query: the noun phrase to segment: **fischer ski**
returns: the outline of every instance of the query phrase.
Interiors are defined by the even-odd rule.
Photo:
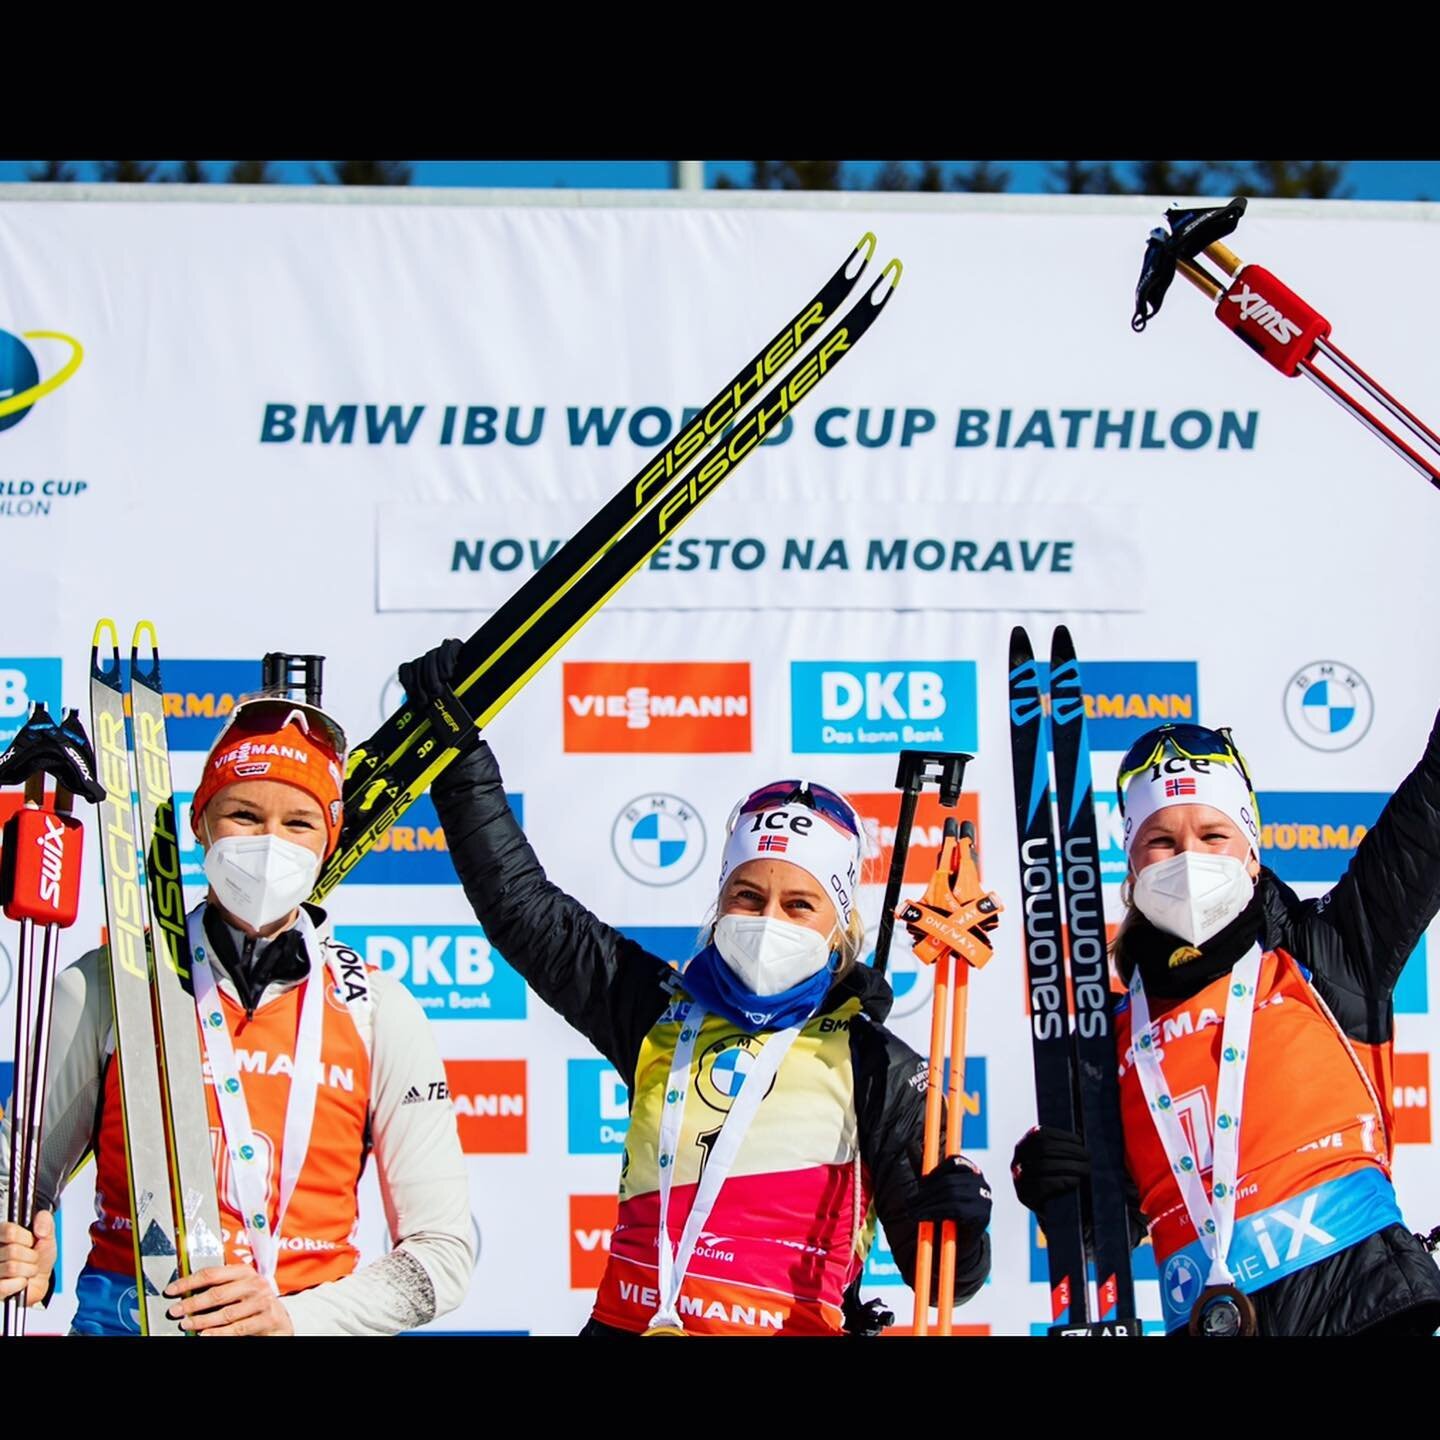
[[[345,792],[345,816],[339,845],[322,870],[311,897],[318,903],[346,876],[411,803],[551,657],[621,587],[796,405],[850,352],[884,308],[899,282],[902,264],[890,260],[880,276],[827,332],[820,328],[850,292],[876,246],[868,233],[816,299],[726,388],[668,450],[646,467],[464,644],[453,690],[423,713],[406,706],[352,752]],[[730,429],[751,391],[772,373],[784,371]],[[785,369],[813,341],[809,355]]]
[[[117,632],[113,621],[104,618],[96,625],[91,654],[91,718],[99,776],[107,794],[100,805],[109,976],[123,1118],[137,1286],[136,1317],[142,1334],[185,1334],[166,1313],[169,1302],[161,1292],[179,1275],[179,1248],[173,1212],[170,1158],[161,1094],[147,934],[147,914],[139,867],[139,843],[134,812],[131,755],[127,737]],[[109,666],[103,660],[102,637],[108,636]]]
[[[154,1010],[180,1274],[225,1264],[210,1127],[199,1043],[176,822],[176,811],[164,711],[159,651],[153,624],[142,620],[134,629],[131,653],[131,708],[139,786],[139,831],[145,863],[151,919],[149,930],[154,993]],[[148,640],[149,664],[140,663],[140,646]]]

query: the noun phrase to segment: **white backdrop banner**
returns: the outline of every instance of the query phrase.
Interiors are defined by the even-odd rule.
[[[1440,697],[1440,639],[1431,617],[1440,507],[1426,485],[1335,407],[1256,361],[1180,286],[1144,337],[1127,326],[1144,238],[1163,206],[945,198],[923,207],[406,203],[320,204],[298,190],[260,202],[64,201],[0,195],[0,744],[38,700],[87,708],[87,647],[97,616],[155,620],[162,645],[181,819],[217,725],[272,649],[326,654],[327,701],[358,739],[399,703],[396,666],[449,634],[465,635],[638,469],[830,273],[866,229],[906,264],[901,285],[869,337],[490,727],[514,807],[552,878],[657,954],[683,960],[715,892],[723,821],[738,793],[778,776],[805,773],[852,793],[876,841],[863,908],[873,928],[897,814],[896,751],[908,743],[973,752],[961,807],[979,824],[986,881],[1010,903],[993,962],[972,984],[965,1142],[994,1183],[994,1277],[958,1317],[980,1332],[1030,1333],[1048,1319],[1044,1248],[1006,1178],[1013,1143],[1035,1119],[1019,928],[1005,682],[1009,629],[1027,623],[1042,652],[1058,619],[1070,624],[1083,657],[1110,919],[1124,870],[1113,794],[1118,751],[1164,717],[1234,725],[1260,788],[1266,862],[1306,897],[1329,889],[1424,746]],[[403,817],[332,899],[339,934],[410,986],[436,1027],[469,1156],[480,1260],[466,1302],[434,1330],[572,1332],[584,1321],[608,1244],[627,1118],[624,1080],[529,992],[467,908],[428,798]],[[1341,344],[1432,422],[1440,411],[1440,357],[1414,317],[1440,314],[1440,279],[1423,210],[1253,206],[1235,243],[1323,308]],[[1412,1227],[1440,1224],[1430,1085],[1438,1045],[1432,929],[1411,958],[1396,993],[1397,1184]],[[36,1330],[67,1328],[91,1214],[89,1170],[64,1197],[61,1287]],[[929,974],[897,952],[893,1028],[919,1050],[927,1045]],[[67,959],[98,942],[103,916],[93,835],[81,919],[63,942]],[[907,884],[920,889],[944,818],[930,797],[920,806]],[[0,925],[0,1045],[12,1034],[15,934]],[[883,1241],[867,1265],[867,1289],[910,1311]],[[366,1254],[387,1243],[374,1176],[364,1180]],[[1146,1247],[1137,1257],[1142,1313],[1159,1321],[1158,1281]],[[1375,305],[1369,274],[1405,276],[1405,309]],[[198,899],[199,850],[184,852]]]

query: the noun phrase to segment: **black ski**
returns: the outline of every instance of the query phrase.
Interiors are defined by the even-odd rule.
[[[1054,751],[1063,883],[1068,935],[1068,965],[1074,1013],[1074,1044],[1085,1139],[1091,1160],[1092,1237],[1097,1286],[1097,1321],[1112,1333],[1142,1333],[1135,1311],[1130,1239],[1124,1184],[1124,1146],[1120,1110],[1115,1034],[1111,1007],[1107,942],[1094,807],[1093,780],[1080,669],[1069,630],[1063,624],[1053,633],[1050,669],[1050,714]]]
[[[1038,669],[1026,630],[1016,626],[1011,635],[1009,665],[1010,732],[1024,923],[1023,927],[1039,1124],[1079,1133],[1072,1084],[1072,1051],[1066,993],[1056,844],[1050,806],[1049,750]],[[1078,1190],[1051,1201],[1043,1218],[1051,1290],[1052,1334],[1088,1325],[1089,1309],[1081,1199]]]

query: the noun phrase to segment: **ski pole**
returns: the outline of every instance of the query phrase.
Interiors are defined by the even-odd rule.
[[[890,867],[878,928],[873,962],[876,973],[883,975],[887,968],[897,905],[903,880],[919,794],[929,783],[938,786],[941,807],[952,809],[958,804],[966,764],[974,757],[965,753],[901,750],[895,785],[902,792]]]
[[[1241,196],[1224,207],[1205,209],[1171,209],[1166,212],[1170,233],[1158,227],[1151,233],[1137,291],[1132,327],[1139,333],[1160,309],[1167,289],[1177,270],[1214,303],[1216,318],[1285,376],[1303,375],[1436,486],[1440,488],[1440,437],[1330,340],[1331,323],[1268,270],[1245,262],[1220,241],[1236,229],[1248,202]],[[1315,364],[1323,356],[1368,397],[1374,411]],[[1214,276],[1199,262],[1204,254],[1231,279]],[[1375,411],[1382,410],[1397,428],[1393,429]],[[1408,441],[1397,430],[1408,432]]]
[[[0,785],[24,783],[25,805],[5,823],[0,864],[0,896],[6,916],[20,923],[15,1032],[15,1083],[11,1122],[11,1170],[6,1219],[27,1229],[32,1228],[38,1184],[55,978],[58,967],[58,930],[73,924],[78,909],[83,827],[71,812],[76,789],[92,800],[100,789],[94,777],[94,761],[76,711],[67,713],[58,727],[39,703],[0,761]],[[4,1300],[3,1334],[24,1335],[26,1311],[23,1291]],[[54,808],[44,808],[44,780],[48,773],[57,779]],[[36,927],[40,930],[38,973],[36,965]]]
[[[944,1123],[946,1157],[960,1155],[963,1129],[964,1072],[969,969],[987,964],[993,949],[989,937],[1003,908],[997,898],[981,890],[973,824],[947,817],[941,851],[930,883],[922,899],[902,905],[896,915],[918,938],[913,946],[918,959],[935,966],[935,974],[922,1158],[923,1174],[932,1173],[940,1159],[942,1119]],[[952,1334],[958,1236],[953,1220],[941,1224],[937,1334]],[[933,1222],[922,1222],[917,1233],[914,1335],[927,1335],[935,1237]],[[941,1093],[945,1072],[948,1041],[949,1070],[946,1103],[942,1114]]]

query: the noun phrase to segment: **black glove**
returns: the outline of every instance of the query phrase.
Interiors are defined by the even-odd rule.
[[[400,666],[398,677],[410,703],[417,708],[424,709],[449,690],[455,674],[463,644],[459,639],[449,638],[423,655]]]
[[[1025,1134],[1016,1146],[1012,1160],[1011,1173],[1017,1197],[1025,1207],[1040,1216],[1051,1201],[1088,1183],[1091,1175],[1091,1161],[1083,1140],[1073,1132],[1049,1126],[1039,1126]]]
[[[973,1243],[987,1230],[990,1221],[992,1205],[991,1191],[983,1174],[962,1155],[944,1157],[934,1170],[920,1178],[916,1196],[910,1208],[910,1218],[916,1221],[955,1222],[958,1237],[964,1243]]]

